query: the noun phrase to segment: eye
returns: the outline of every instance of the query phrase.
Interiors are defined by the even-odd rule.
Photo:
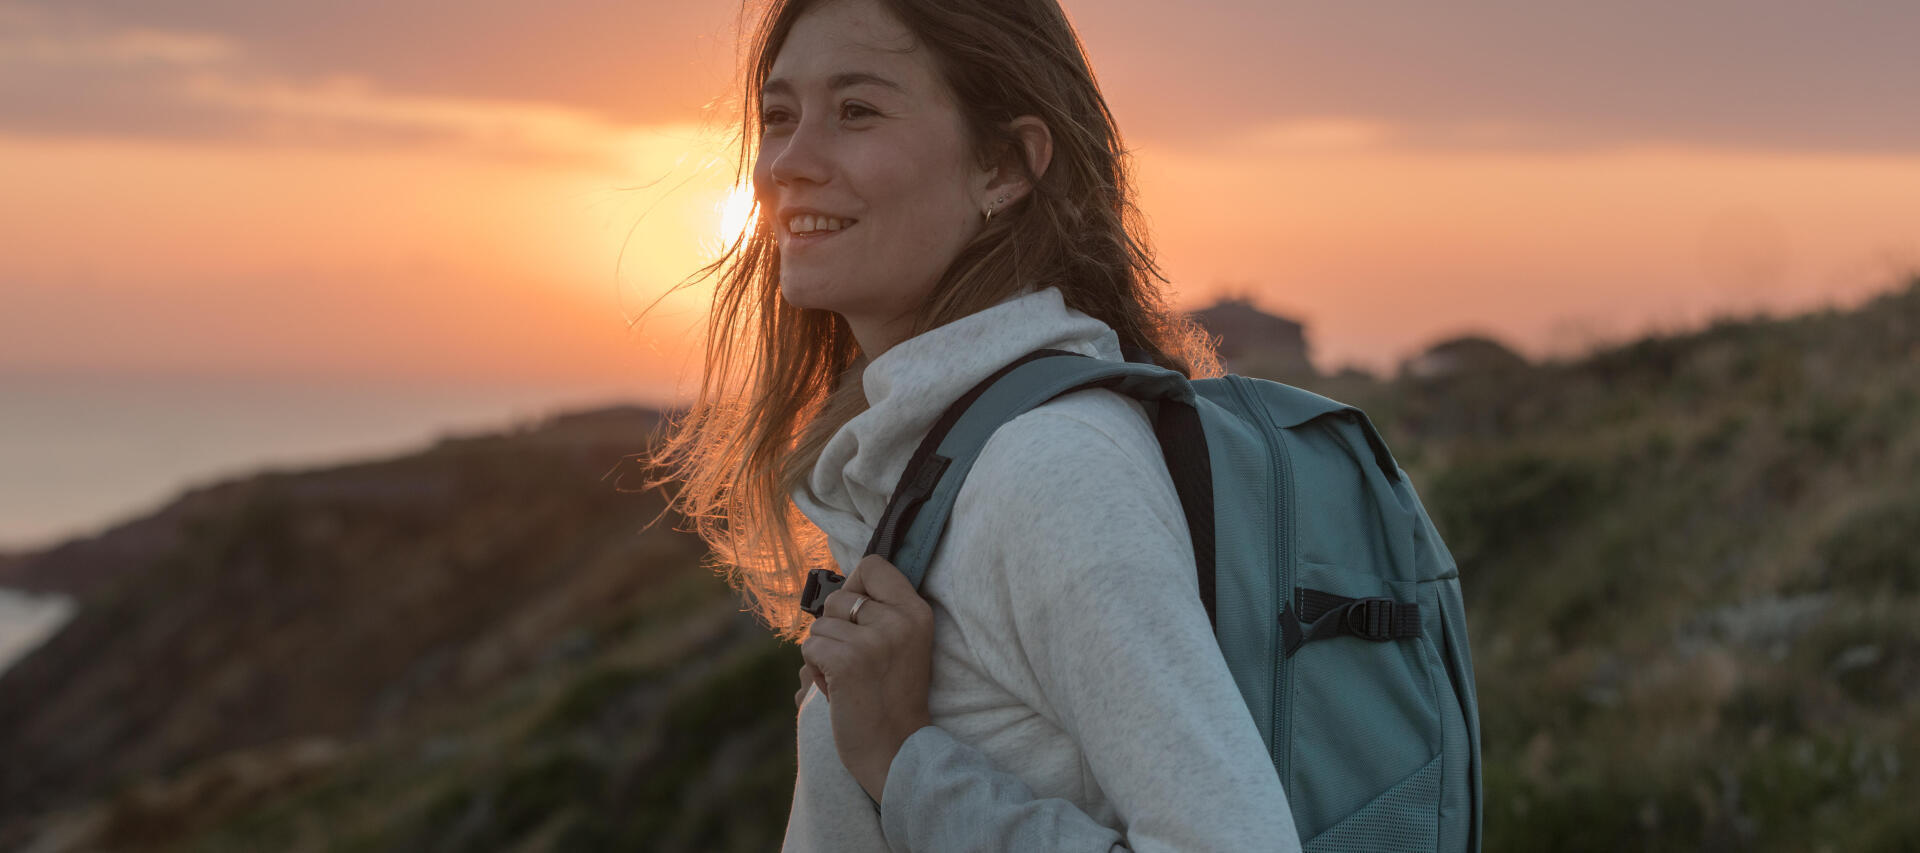
[[[850,120],[880,115],[878,112],[864,105],[854,102],[846,102],[842,104],[841,112],[843,119]]]
[[[790,117],[789,113],[783,108],[769,108],[761,113],[762,130],[764,131],[785,123]]]

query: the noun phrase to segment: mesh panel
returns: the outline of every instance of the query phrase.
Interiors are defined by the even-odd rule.
[[[1438,802],[1441,778],[1441,760],[1437,757],[1428,764],[1305,845],[1306,853],[1399,853],[1403,851],[1434,851],[1438,842]]]

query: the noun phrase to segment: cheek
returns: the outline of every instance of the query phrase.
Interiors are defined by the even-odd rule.
[[[964,214],[969,205],[962,182],[943,164],[937,168],[918,162],[897,162],[883,167],[876,163],[868,171],[868,197],[890,213],[886,218],[889,230],[896,231],[890,237],[903,252],[921,255],[930,250],[945,248],[963,235],[961,227],[966,221]]]

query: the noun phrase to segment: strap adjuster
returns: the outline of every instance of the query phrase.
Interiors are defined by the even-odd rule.
[[[1323,591],[1301,587],[1296,589],[1297,606],[1284,609],[1278,614],[1286,656],[1291,657],[1303,644],[1343,636],[1351,636],[1374,642],[1419,638],[1423,633],[1418,602],[1401,602],[1382,597],[1355,599]]]
[[[1354,601],[1346,608],[1345,623],[1349,633],[1370,641],[1385,642],[1395,638],[1394,601],[1384,598],[1368,598]]]

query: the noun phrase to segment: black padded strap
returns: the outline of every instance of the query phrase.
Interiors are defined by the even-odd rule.
[[[1207,441],[1198,411],[1192,406],[1161,400],[1154,426],[1157,439],[1187,520],[1194,554],[1199,593],[1211,626],[1217,631],[1215,511],[1212,473]]]

